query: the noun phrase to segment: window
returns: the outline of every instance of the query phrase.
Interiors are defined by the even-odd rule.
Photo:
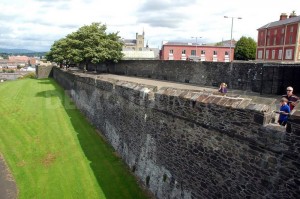
[[[272,58],[270,59],[275,59],[275,50],[272,50]]]
[[[290,27],[290,32],[293,32],[293,26]]]
[[[269,50],[266,50],[266,53],[265,58],[268,59],[269,59]]]
[[[170,49],[169,54],[173,54],[173,49]]]
[[[292,34],[289,38],[289,44],[292,44],[293,42],[293,38]]]
[[[258,59],[262,59],[262,50],[259,50],[258,53]]]
[[[225,51],[225,56],[230,54],[228,52],[228,51]]]
[[[292,59],[292,49],[286,49],[285,55],[285,59]]]
[[[213,51],[213,55],[217,55],[217,51]]]
[[[268,35],[270,35],[270,31],[268,29],[267,34]]]
[[[276,45],[276,37],[274,37],[273,41],[273,45]]]
[[[267,38],[267,45],[270,45],[270,38]]]
[[[282,59],[282,50],[279,50],[278,55],[278,59]]]
[[[196,50],[191,50],[191,54],[192,56],[196,56]]]
[[[205,50],[201,50],[201,55],[205,55]]]
[[[183,56],[184,55],[186,54],[186,50],[184,48],[182,51]]]
[[[282,36],[280,40],[280,45],[283,45],[284,37]]]
[[[275,35],[277,35],[277,29],[275,29],[274,32]]]
[[[283,27],[281,30],[282,35],[283,34],[284,34],[285,31]]]

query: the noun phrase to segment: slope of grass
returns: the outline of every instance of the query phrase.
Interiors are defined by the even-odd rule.
[[[67,199],[76,198],[81,199],[104,198],[118,199],[135,198],[147,198],[138,186],[135,179],[130,173],[120,159],[115,156],[112,148],[106,144],[102,138],[98,135],[94,129],[74,106],[68,97],[64,95],[64,91],[51,79],[40,80],[28,79],[15,81],[2,83],[0,85],[0,151],[3,155],[11,170],[16,181],[19,192],[19,198],[29,199],[49,199],[47,198],[59,199],[63,198]]]

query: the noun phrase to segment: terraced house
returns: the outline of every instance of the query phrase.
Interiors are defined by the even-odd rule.
[[[280,61],[289,62],[300,62],[300,16],[297,16],[294,11],[288,16],[286,13],[281,13],[279,21],[275,21],[267,24],[258,29],[258,33],[256,57],[257,60],[277,61],[282,62]]]

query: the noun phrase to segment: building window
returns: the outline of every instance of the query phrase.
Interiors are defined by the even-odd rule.
[[[285,55],[285,59],[292,59],[292,49],[286,49]]]
[[[201,50],[201,55],[205,55],[205,50]]]
[[[196,56],[196,50],[191,50],[191,54],[192,56]]]
[[[258,53],[258,59],[262,59],[262,50],[259,50]]]
[[[283,27],[281,30],[282,35],[283,34],[284,34],[285,31]]]
[[[268,59],[269,59],[269,50],[266,50],[266,53],[265,58]]]
[[[283,45],[284,37],[282,36],[280,40],[280,45]]]
[[[213,51],[213,55],[217,55],[217,51]]]
[[[272,59],[275,59],[275,50],[272,50]]]
[[[289,38],[289,44],[292,44],[293,42],[293,38],[292,34]]]
[[[184,55],[186,54],[186,50],[184,48],[182,51],[183,56]]]
[[[273,41],[273,45],[276,45],[276,37],[274,37]]]
[[[169,52],[169,54],[173,54],[173,50],[172,48]]]
[[[279,50],[278,55],[278,59],[282,59],[282,50]]]
[[[277,35],[277,29],[275,29],[274,32],[275,35]]]
[[[227,51],[225,51],[225,57],[227,55],[228,57],[229,53],[228,51]]]
[[[268,37],[270,35],[270,31],[268,29],[267,33]]]
[[[293,32],[293,26],[290,27],[290,32]]]
[[[270,38],[267,38],[267,45],[270,45]]]

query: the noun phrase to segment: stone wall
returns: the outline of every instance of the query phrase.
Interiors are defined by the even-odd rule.
[[[300,133],[299,106],[295,108],[295,112],[289,123],[287,132],[281,128],[272,128],[268,125],[271,113],[270,105],[253,103],[250,98],[238,98],[214,95],[210,93],[166,88],[157,89],[157,87],[109,79],[99,78],[95,75],[84,74],[75,72],[67,72],[54,68],[54,79],[68,91],[77,106],[86,116],[104,135],[118,153],[144,185],[158,198],[297,198],[300,193],[300,168],[299,159]]]
[[[36,75],[38,79],[40,79],[47,78],[52,76],[52,70],[53,66],[51,65],[40,65],[36,66]]]
[[[90,65],[88,70],[93,70],[97,69],[98,72],[106,72],[123,75],[145,77],[149,78],[189,83],[206,86],[219,86],[220,82],[225,82],[229,85],[229,89],[237,89],[265,94],[280,94],[285,93],[285,88],[288,86],[293,86],[296,93],[300,94],[300,64],[259,63],[257,62],[235,62],[231,63],[217,62],[199,62],[177,61],[145,60],[123,60],[116,64],[106,64]]]
[[[28,73],[32,73],[29,71],[22,71],[24,72],[19,71],[21,72],[9,73],[0,73],[0,80],[6,80],[4,81],[9,80],[15,80],[22,77]]]

